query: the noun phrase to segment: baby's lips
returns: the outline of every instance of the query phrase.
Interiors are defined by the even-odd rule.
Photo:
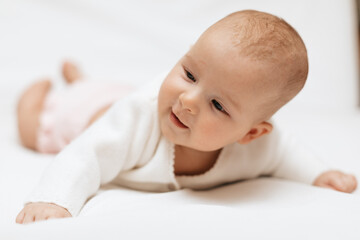
[[[175,124],[176,125],[179,127],[184,128],[188,128],[188,126],[183,123],[172,110],[171,115],[171,117],[173,121]]]

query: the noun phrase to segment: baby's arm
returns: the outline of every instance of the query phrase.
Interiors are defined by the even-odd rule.
[[[16,223],[23,224],[29,223],[37,221],[47,220],[53,218],[62,218],[71,217],[71,215],[66,209],[55,204],[49,203],[42,203],[38,202],[40,203],[30,203],[26,205],[23,209],[18,215],[16,219]]]
[[[313,183],[314,186],[316,186],[333,189],[339,191],[349,193],[353,192],[356,189],[357,185],[357,181],[355,177],[355,176],[338,171],[333,170],[329,170],[329,171],[324,172],[317,177]]]
[[[149,159],[143,153],[149,154],[153,152],[146,149],[155,149],[157,142],[151,139],[153,138],[157,139],[157,133],[154,129],[156,118],[156,103],[147,98],[140,92],[139,94],[130,96],[114,104],[112,108],[100,119],[89,128],[85,132],[66,147],[63,151],[58,154],[50,166],[45,170],[39,183],[26,202],[31,204],[25,206],[23,211],[18,215],[17,222],[21,223],[21,219],[26,219],[26,222],[42,219],[49,217],[57,217],[76,216],[79,212],[87,198],[95,194],[101,184],[107,183],[113,180],[121,171],[125,171],[133,168],[143,159]],[[44,204],[38,204],[39,202],[46,203],[53,203],[59,206]]]
[[[330,188],[338,191],[351,193],[356,189],[357,183],[356,178],[352,175],[344,173],[340,171],[333,170],[327,165],[321,161],[318,157],[313,154],[313,152],[292,136],[285,134],[276,129],[272,140],[277,142],[276,147],[276,159],[277,164],[272,174],[273,176],[306,183],[321,187]]]

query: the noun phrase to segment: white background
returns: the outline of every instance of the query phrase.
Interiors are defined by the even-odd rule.
[[[167,228],[161,237],[188,236],[186,231],[193,230],[200,236],[242,236],[246,239],[256,238],[265,239],[302,239],[325,236],[329,239],[349,239],[359,237],[359,232],[352,227],[360,222],[358,191],[353,195],[340,194],[293,183],[268,180],[249,182],[214,191],[212,197],[225,193],[240,192],[242,202],[209,201],[201,194],[184,191],[167,195],[136,195],[136,199],[126,195],[134,204],[129,209],[140,209],[135,215],[125,206],[120,209],[127,218],[116,219],[120,215],[103,218],[100,223],[93,218],[56,222],[24,228],[14,225],[15,217],[22,207],[22,200],[31,189],[52,157],[36,154],[21,147],[17,138],[15,111],[17,98],[27,86],[39,78],[47,77],[52,78],[56,86],[61,86],[60,65],[63,59],[72,59],[78,63],[85,73],[96,81],[111,81],[128,82],[140,85],[148,81],[161,72],[168,71],[208,26],[233,11],[250,8],[269,12],[282,17],[297,29],[307,45],[309,55],[310,69],[308,81],[303,91],[277,114],[279,124],[287,131],[292,132],[307,145],[324,161],[342,170],[354,173],[360,179],[359,145],[360,127],[360,116],[358,107],[358,57],[356,8],[352,0],[304,0],[300,1],[274,0],[201,0],[197,1],[187,0],[120,1],[60,0],[0,0],[0,154],[0,229],[19,233],[18,237],[42,236],[46,239],[54,238],[65,239],[71,236],[95,236],[96,225],[110,233],[118,233],[114,221],[127,225],[134,235],[139,236],[143,233],[136,228],[136,224],[149,224],[153,221]],[[97,197],[98,205],[94,204],[93,213],[111,213],[114,201],[101,195],[106,202]],[[162,229],[146,225],[143,235],[154,236]],[[183,203],[189,200],[189,195],[197,198],[202,205],[193,205],[185,209]],[[156,203],[158,207],[173,201],[179,199],[168,209],[149,207],[145,204]],[[230,205],[241,210],[236,216],[228,209],[222,207]],[[210,224],[209,228],[202,227],[194,230],[193,224],[200,222]],[[238,232],[236,221],[244,227]],[[182,231],[175,235],[178,229],[176,225],[182,226]]]

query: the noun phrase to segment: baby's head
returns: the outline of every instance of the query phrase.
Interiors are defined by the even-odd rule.
[[[234,13],[222,19],[206,30],[192,47],[170,72],[162,84],[159,94],[159,112],[160,124],[162,132],[168,139],[176,144],[204,151],[210,151],[219,149],[228,144],[235,142],[245,144],[272,131],[272,126],[268,121],[272,115],[295,96],[303,87],[307,78],[308,68],[307,53],[304,43],[296,31],[283,20],[275,16],[261,12],[248,10]]]

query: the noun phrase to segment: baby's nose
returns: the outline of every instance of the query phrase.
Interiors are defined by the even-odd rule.
[[[199,99],[197,98],[199,98],[196,94],[187,92],[188,93],[182,93],[179,97],[180,104],[183,109],[184,109],[189,113],[193,114],[197,114],[199,111],[199,102],[198,104]]]

